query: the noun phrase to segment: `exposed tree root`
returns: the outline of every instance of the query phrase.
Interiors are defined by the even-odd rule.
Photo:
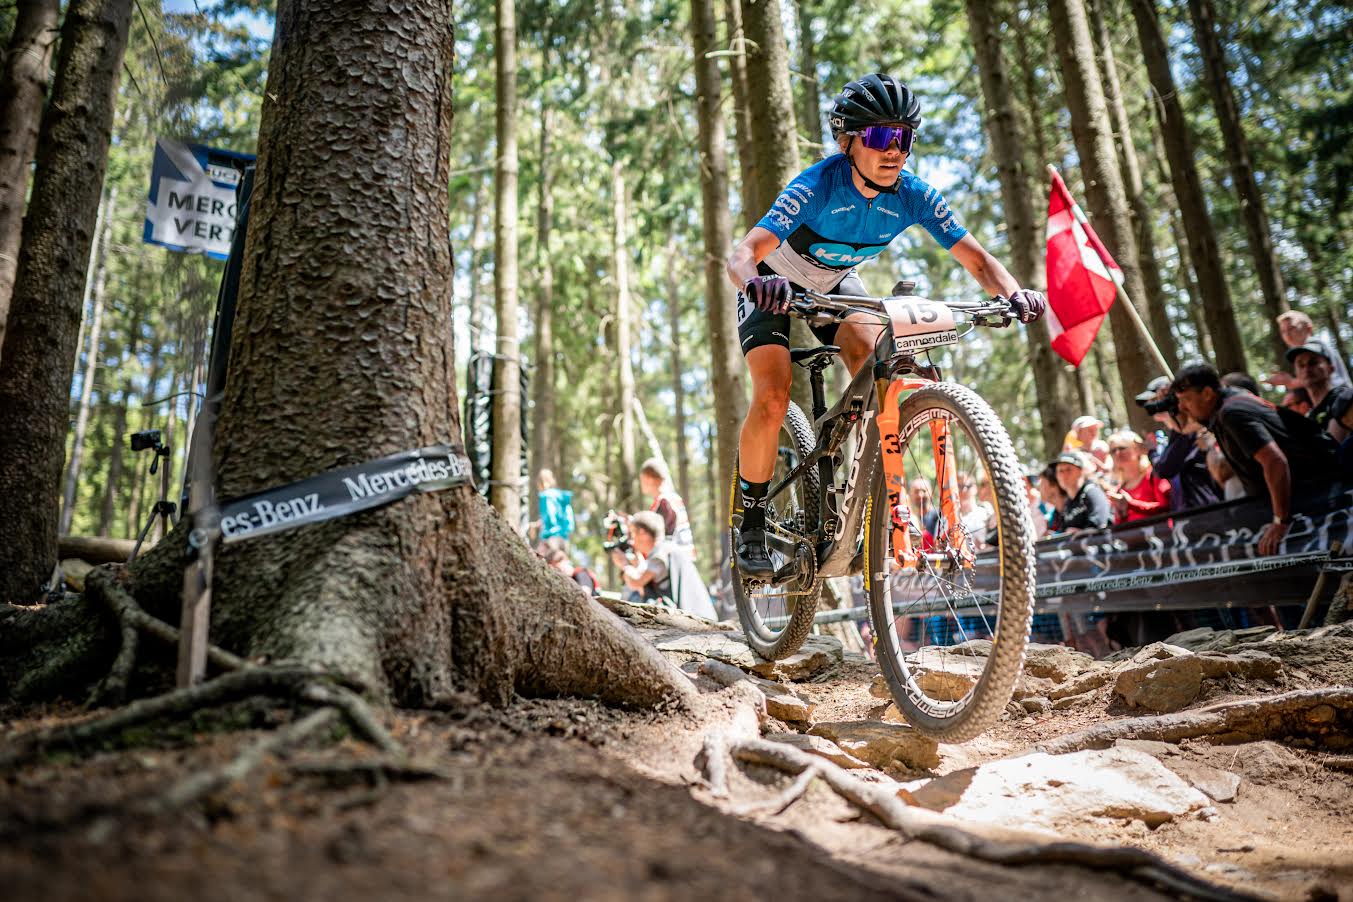
[[[86,593],[107,606],[118,619],[123,631],[125,652],[127,628],[131,626],[176,648],[179,642],[179,630],[144,611],[130,592],[125,589],[118,580],[118,570],[110,567],[99,567],[89,573],[86,583]],[[214,646],[208,646],[208,661],[220,671],[234,671],[249,665],[245,659]]]
[[[297,697],[308,687],[335,678],[306,667],[294,666],[252,667],[227,674],[196,686],[137,701],[96,718],[34,731],[15,737],[8,747],[0,750],[0,770],[17,766],[58,747],[75,748],[113,736],[128,728],[162,717],[181,717],[197,710],[254,695]]]
[[[379,721],[371,708],[359,695],[339,685],[314,683],[306,687],[300,694],[304,699],[321,704],[334,706],[344,714],[357,731],[373,744],[388,753],[402,755],[404,750]]]
[[[1219,703],[1196,710],[1156,716],[1139,717],[1105,723],[1042,744],[1038,750],[1052,755],[1094,748],[1106,748],[1119,739],[1147,739],[1174,742],[1189,738],[1208,737],[1227,743],[1306,737],[1321,742],[1324,747],[1353,747],[1353,687],[1296,691],[1268,697]]]
[[[1160,888],[1179,898],[1233,902],[1257,898],[1200,879],[1145,850],[1127,847],[1101,847],[1075,842],[1047,842],[1030,837],[1007,838],[1018,834],[1008,830],[1003,837],[974,832],[972,826],[940,813],[905,805],[890,788],[857,779],[836,765],[782,744],[756,738],[737,738],[728,743],[720,733],[719,738],[706,744],[704,754],[711,788],[723,781],[712,773],[710,766],[725,741],[732,758],[773,768],[798,776],[810,771],[822,777],[840,796],[911,839],[922,841],[962,856],[1006,866],[1043,865],[1074,865],[1117,874],[1121,877]],[[786,791],[775,803],[797,798]],[[807,790],[796,781],[790,790]]]

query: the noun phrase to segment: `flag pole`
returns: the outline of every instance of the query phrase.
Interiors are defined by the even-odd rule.
[[[1125,291],[1120,279],[1112,279],[1116,288],[1117,296],[1122,302],[1136,328],[1142,337],[1164,375],[1173,376],[1173,370],[1167,362],[1132,301]],[[1071,207],[1074,218],[1083,225],[1088,225],[1088,220],[1080,206],[1073,198]],[[1109,265],[1110,261],[1104,260],[1096,242],[1087,242],[1095,251],[1108,271],[1112,272],[1113,267]],[[1049,163],[1046,168],[1050,175],[1057,175],[1057,169]]]

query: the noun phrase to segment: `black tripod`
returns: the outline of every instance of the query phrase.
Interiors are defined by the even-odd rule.
[[[139,534],[128,562],[135,560],[157,516],[162,517],[162,531],[167,534],[173,524],[171,519],[177,510],[176,504],[167,500],[171,467],[169,461],[171,453],[170,447],[162,442],[160,429],[138,432],[130,436],[130,447],[133,452],[152,450],[153,455],[149,470],[150,475],[155,475],[163,457],[165,462],[161,472],[161,487],[160,496],[151,509]]]

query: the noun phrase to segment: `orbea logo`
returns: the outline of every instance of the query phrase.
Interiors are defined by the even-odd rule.
[[[873,258],[884,250],[885,246],[857,248],[848,245],[833,243],[819,243],[811,246],[809,250],[812,256],[816,259],[826,263],[838,266],[859,264]]]

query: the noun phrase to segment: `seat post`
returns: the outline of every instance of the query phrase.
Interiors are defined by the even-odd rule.
[[[814,364],[810,369],[810,382],[812,397],[812,419],[816,421],[826,413],[825,392],[824,384],[823,367]],[[830,357],[827,362],[830,363]]]

